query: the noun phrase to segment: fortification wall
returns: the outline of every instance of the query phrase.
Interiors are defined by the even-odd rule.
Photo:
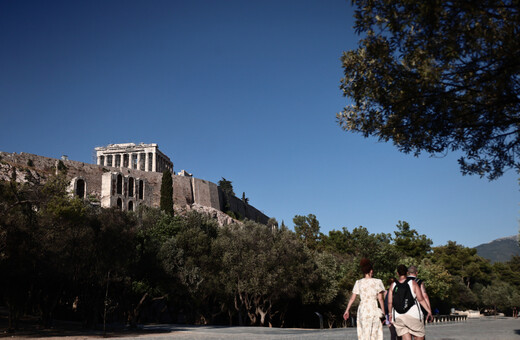
[[[264,214],[260,211],[254,207],[248,204],[245,204],[242,200],[237,198],[238,197],[232,196],[229,203],[230,207],[230,210],[234,212],[239,214],[240,216],[248,218],[250,220],[264,224],[267,224],[269,217]]]
[[[225,211],[225,196],[215,183],[193,177],[185,176],[173,176],[174,204],[180,206],[195,204],[216,209],[221,211]],[[249,219],[260,223],[267,224],[269,217],[251,205],[247,205],[241,200],[233,196],[230,201],[230,210],[234,212],[238,216],[245,217]]]
[[[184,176],[177,176],[173,175],[173,195],[174,205],[184,206],[186,205],[190,205],[194,203],[193,194],[193,190],[191,182],[192,182],[192,177]]]
[[[26,179],[25,173],[28,171],[38,176],[34,176],[39,181],[43,183],[51,176],[56,174],[56,170],[59,160],[52,158],[26,153],[12,153],[0,152],[0,162],[9,166],[11,173],[6,174],[7,169],[2,167],[2,174],[0,174],[0,180],[10,179],[13,169],[16,169],[16,181],[23,183]],[[67,177],[71,179],[75,177],[81,177],[87,181],[87,196],[91,196],[100,199],[101,185],[101,178],[104,170],[96,165],[80,162],[68,160],[60,160],[67,169]]]
[[[104,166],[69,160],[61,160],[66,169],[66,175],[69,180],[81,179],[85,182],[86,196],[92,201],[104,201],[113,206],[113,200],[106,197],[113,189],[110,174],[120,174],[125,177],[131,176],[136,180],[143,179],[145,183],[144,188],[144,199],[140,203],[156,207],[160,207],[160,191],[162,179],[162,173],[144,171],[133,169]],[[25,182],[29,175],[43,183],[51,176],[56,174],[58,164],[60,160],[52,158],[26,153],[9,153],[0,151],[0,180],[11,180],[14,171],[17,182]],[[223,211],[224,207],[224,196],[216,184],[205,180],[187,176],[172,175],[174,205],[181,206],[188,206],[195,204]],[[230,199],[230,209],[238,215],[245,217],[251,220],[266,224],[268,217],[253,206],[247,205],[235,196]],[[104,186],[103,188],[103,177],[106,173]]]
[[[218,186],[211,182],[196,178],[192,178],[192,182],[194,197],[194,202],[198,204],[220,210],[220,202],[218,190]]]
[[[66,175],[68,179],[81,178],[86,182],[87,197],[101,200],[103,174],[110,173],[119,173],[125,176],[131,176],[137,179],[140,178],[146,180],[145,194],[152,206],[159,206],[160,196],[160,187],[162,179],[162,174],[160,173],[104,166],[100,166],[92,164],[69,160],[61,160],[66,169]],[[31,173],[38,174],[37,178],[43,183],[51,176],[56,174],[56,169],[60,160],[56,159],[27,153],[12,153],[0,152],[0,162],[9,166],[1,168],[0,172],[0,180],[10,180],[13,168],[16,168],[17,182],[24,182],[26,178],[25,171],[30,171]]]

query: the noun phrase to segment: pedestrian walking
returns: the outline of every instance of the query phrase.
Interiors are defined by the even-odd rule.
[[[373,268],[372,264],[369,260],[365,258],[361,260],[360,265],[363,275],[362,279],[356,281],[347,307],[343,316],[346,321],[350,315],[350,309],[358,294],[361,299],[357,313],[357,330],[358,340],[383,340],[382,321],[385,315],[384,311],[383,294],[385,289],[381,280],[373,277]],[[380,307],[378,309],[378,301]]]

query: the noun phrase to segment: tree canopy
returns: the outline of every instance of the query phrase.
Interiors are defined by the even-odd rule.
[[[458,160],[463,174],[477,174],[494,180],[510,168],[520,170],[518,158],[520,154],[520,42],[517,37],[520,23],[520,0],[482,1],[383,1],[353,0],[357,9],[355,15],[355,31],[363,36],[357,49],[345,52],[342,58],[344,74],[341,85],[344,95],[352,100],[336,118],[343,129],[360,133],[366,137],[374,136],[386,142],[391,140],[401,152],[418,154],[425,152],[435,156],[459,149],[464,155]]]
[[[294,228],[296,234],[300,239],[304,241],[305,245],[311,248],[314,248],[320,237],[320,229],[319,222],[314,214],[310,214],[306,216],[297,215],[293,218]]]
[[[232,182],[222,177],[222,179],[218,181],[218,187],[227,195],[231,196],[235,196],[235,191],[234,193]],[[245,197],[245,192],[244,195]]]
[[[385,281],[394,276],[397,264],[416,265],[427,287],[431,303],[443,313],[448,313],[451,308],[498,309],[509,315],[520,300],[520,257],[514,257],[508,262],[491,264],[476,254],[476,250],[451,242],[443,246],[431,247],[431,240],[420,234],[405,221],[399,221],[394,232],[374,234],[362,226],[351,229],[332,230],[326,235],[320,232],[320,223],[314,214],[294,216],[294,232],[272,218],[266,226],[249,220],[221,227],[209,216],[192,211],[173,215],[163,210],[142,205],[134,212],[105,209],[68,194],[66,177],[61,173],[48,179],[46,183],[30,182],[0,181],[0,273],[0,306],[8,308],[8,331],[16,331],[23,316],[34,315],[42,327],[52,326],[55,318],[66,320],[81,320],[84,327],[93,327],[102,320],[111,323],[126,323],[135,327],[138,323],[183,321],[195,324],[241,324],[288,327],[318,327],[316,313],[320,313],[331,327],[343,327],[342,314],[355,281],[362,277],[358,261],[364,256],[373,261],[375,276]]]
[[[431,250],[432,240],[426,237],[426,235],[419,235],[415,229],[411,229],[410,225],[405,221],[399,221],[396,226],[398,230],[394,232],[396,238],[394,239],[396,250],[407,256],[418,258],[423,258]]]
[[[222,178],[222,179],[218,181],[218,188],[223,192],[224,196],[223,195],[224,205],[224,211],[229,215],[234,218],[236,218],[235,213],[231,211],[231,204],[230,206],[231,197],[235,196],[235,194],[232,183],[231,181],[227,180],[223,177]],[[244,199],[245,197],[245,192],[244,194]]]

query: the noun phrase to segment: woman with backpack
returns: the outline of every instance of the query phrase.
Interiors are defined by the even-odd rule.
[[[399,276],[398,280],[392,284],[391,288],[388,294],[388,307],[391,312],[389,318],[396,330],[397,335],[402,337],[403,340],[411,340],[413,335],[415,340],[423,340],[425,335],[424,316],[419,306],[419,302],[424,307],[428,314],[427,319],[431,317],[432,313],[422,294],[421,290],[418,284],[412,279],[407,278],[407,267],[400,264],[397,268],[397,272]]]
[[[363,279],[357,280],[354,286],[350,300],[343,316],[346,321],[349,317],[349,309],[359,294],[361,299],[358,309],[357,316],[357,328],[358,340],[383,340],[382,321],[384,314],[383,293],[385,289],[381,280],[373,277],[373,268],[371,262],[367,259],[361,259],[360,266],[364,276]],[[378,301],[380,308],[377,307]]]

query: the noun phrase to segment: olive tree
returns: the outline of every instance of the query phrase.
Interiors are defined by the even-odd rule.
[[[373,136],[382,141],[392,141],[400,151],[417,155],[423,152],[436,155],[459,149],[464,155],[458,160],[463,174],[475,174],[493,179],[502,175],[506,168],[520,169],[520,62],[520,43],[517,37],[520,23],[520,4],[518,0],[476,1],[411,1],[355,0],[355,31],[362,36],[358,48],[344,53],[342,58],[344,73],[341,83],[342,93],[352,101],[336,116],[342,129],[361,133],[364,137]]]

